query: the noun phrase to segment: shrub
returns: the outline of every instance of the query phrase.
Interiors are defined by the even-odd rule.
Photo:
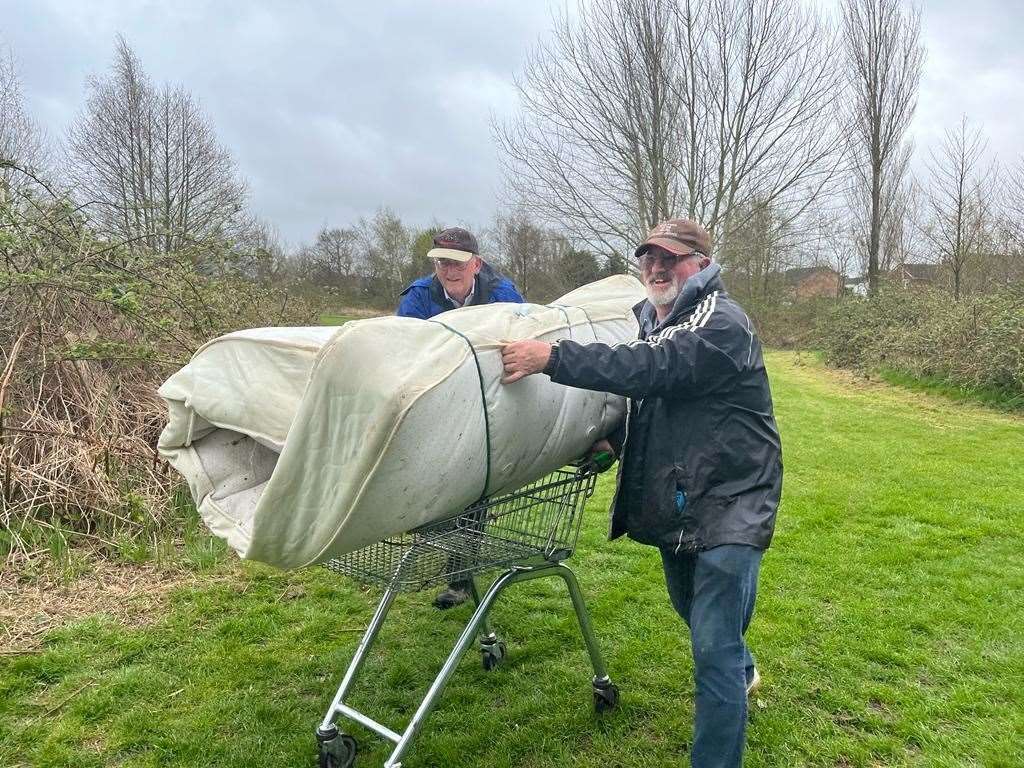
[[[867,370],[889,369],[918,378],[939,381],[957,387],[998,392],[1012,399],[1024,396],[1024,295],[1019,288],[998,294],[971,296],[954,302],[947,294],[936,291],[908,291],[889,289],[870,299],[847,299],[822,318],[817,328],[816,339],[830,364]]]
[[[127,539],[147,537],[173,517],[173,497],[179,481],[157,457],[155,446],[167,412],[155,389],[169,374],[185,363],[200,344],[227,331],[256,326],[316,323],[317,314],[310,303],[271,286],[226,275],[216,277],[199,274],[200,252],[153,253],[99,240],[63,205],[24,200],[0,206],[0,487],[0,559],[23,559],[41,550],[39,540],[65,539],[68,531],[118,551]],[[203,244],[202,257],[221,246]]]
[[[769,301],[754,299],[739,300],[756,326],[759,337],[766,346],[791,349],[808,347],[815,341],[818,321],[836,306],[836,298],[813,298],[796,301]]]

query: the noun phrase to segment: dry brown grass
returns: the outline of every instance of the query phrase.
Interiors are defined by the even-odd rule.
[[[3,475],[0,496],[0,527],[8,532],[9,562],[32,559],[65,529],[100,543],[111,544],[116,537],[152,527],[178,482],[156,455],[155,444],[166,412],[156,390],[168,368],[147,360],[76,359],[74,351],[78,339],[115,338],[119,344],[130,344],[134,328],[109,307],[55,290],[37,290],[34,301],[21,301],[17,318],[20,326],[15,343],[3,353],[3,375],[0,379],[0,409],[7,417],[0,425],[0,465]]]
[[[0,572],[0,655],[15,655],[38,650],[46,634],[65,625],[90,616],[103,615],[126,627],[145,626],[159,619],[163,614],[169,593],[180,587],[234,578],[234,571],[228,567],[214,574],[190,572],[147,565],[115,564],[98,558],[90,561],[90,571],[69,582],[51,571],[30,580],[21,579],[11,568]]]
[[[71,539],[86,541],[100,550],[115,551],[124,540],[148,539],[178,519],[174,495],[182,482],[156,454],[157,439],[166,419],[166,409],[157,392],[160,383],[187,361],[198,345],[228,331],[257,326],[310,325],[317,315],[311,304],[273,286],[248,279],[229,265],[240,256],[227,244],[203,243],[186,253],[157,253],[99,239],[63,201],[29,198],[0,201],[0,560],[8,569],[65,549]]]

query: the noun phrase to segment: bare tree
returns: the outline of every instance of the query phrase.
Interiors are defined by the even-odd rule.
[[[575,18],[566,13],[557,18],[551,39],[536,48],[517,84],[522,105],[522,116],[511,124],[495,127],[513,197],[540,223],[561,223],[580,236],[616,251],[622,242],[631,242],[678,208],[679,105],[672,95],[678,53],[673,36],[671,0],[599,0],[586,6],[581,3]]]
[[[533,220],[524,208],[518,208],[506,214],[500,214],[496,219],[493,229],[493,240],[497,251],[496,258],[500,265],[512,279],[524,297],[530,298],[544,268],[546,232],[537,222]]]
[[[948,130],[939,155],[932,151],[928,166],[930,179],[925,195],[928,222],[924,234],[939,255],[951,278],[954,298],[959,299],[964,291],[969,266],[980,257],[987,238],[986,232],[993,206],[991,195],[995,179],[994,166],[983,164],[987,143],[978,129],[970,129],[965,115],[956,129]]]
[[[355,228],[362,253],[360,260],[361,276],[378,299],[395,298],[402,289],[413,259],[413,235],[397,215],[387,208],[380,208],[372,219],[360,219]]]
[[[741,223],[730,230],[719,248],[718,258],[727,272],[730,290],[735,292],[744,299],[770,300],[777,299],[783,271],[791,266],[792,248],[785,241],[785,228],[780,226],[778,213],[771,204],[764,201],[750,201],[735,217]]]
[[[226,253],[221,249],[210,249],[231,259],[230,273],[260,282],[277,281],[288,277],[289,260],[282,242],[281,236],[276,227],[254,216],[245,221],[241,222],[238,234],[232,241],[232,248]]]
[[[19,169],[37,171],[48,163],[48,154],[46,140],[41,130],[26,110],[13,56],[9,51],[0,50],[0,204],[4,201],[9,192],[19,189],[29,182],[29,177]]]
[[[912,260],[917,249],[918,243],[915,233],[915,222],[920,220],[921,193],[919,184],[907,175],[899,186],[892,190],[892,195],[884,209],[879,266],[881,274],[887,274]]]
[[[996,216],[988,230],[989,245],[980,256],[976,283],[981,290],[999,290],[1014,286],[1024,286],[1024,247],[1018,231],[1019,221],[1009,218],[1002,212]]]
[[[535,50],[518,85],[523,113],[516,122],[496,129],[511,190],[527,211],[545,224],[555,224],[609,253],[637,240],[659,219],[684,214],[701,221],[721,239],[759,199],[784,214],[780,223],[790,223],[836,174],[840,159],[836,112],[842,89],[833,63],[836,37],[817,13],[796,0],[598,0],[557,19],[552,39]]]
[[[1017,236],[1024,242],[1024,155],[1022,155],[1014,166],[1009,169],[1006,175],[1005,193],[1007,213],[1017,220]]]
[[[1024,155],[1014,165],[1006,170],[1003,180],[1002,200],[1003,204],[999,216],[996,253],[998,257],[992,268],[995,283],[1003,286],[1024,282]]]
[[[239,221],[245,205],[245,192],[229,153],[218,143],[212,126],[195,99],[181,87],[154,89],[137,58],[123,38],[118,38],[114,68],[109,78],[91,78],[85,110],[69,131],[69,174],[83,199],[96,213],[97,224],[105,234],[167,253],[195,241],[228,236]]]
[[[828,200],[828,204],[820,203],[806,216],[807,221],[800,224],[799,229],[807,231],[800,251],[797,255],[797,261],[803,266],[826,267],[833,269],[837,275],[835,295],[836,299],[842,298],[847,292],[847,282],[852,280],[849,287],[853,288],[858,284],[856,279],[859,262],[857,251],[851,246],[849,235],[850,226],[848,211],[836,207],[839,197],[833,197]]]
[[[904,142],[889,164],[887,172],[882,175],[877,208],[879,218],[878,249],[876,261],[879,281],[896,267],[906,263],[912,246],[917,196],[917,187],[908,170],[913,148],[909,142]],[[855,143],[851,147],[854,158],[849,179],[843,198],[850,221],[847,232],[851,248],[858,257],[861,274],[870,273],[870,237],[872,217],[874,213],[872,191],[873,179],[870,164],[860,157]]]
[[[325,226],[318,232],[315,242],[301,250],[301,257],[308,272],[307,277],[320,284],[340,286],[352,280],[358,273],[361,258],[366,254],[361,248],[359,233],[350,228],[330,227]]]
[[[902,0],[842,0],[842,30],[848,62],[848,75],[852,92],[851,135],[855,167],[862,169],[869,201],[866,239],[869,292],[878,290],[880,278],[879,256],[882,244],[887,192],[899,188],[898,179],[906,165],[904,138],[916,107],[918,87],[925,53],[920,41],[920,12],[915,6],[905,11]]]
[[[789,228],[836,178],[842,163],[837,118],[843,88],[835,63],[837,37],[818,11],[794,0],[684,0],[677,11],[677,36],[682,62],[676,90],[684,112],[683,174],[687,216],[701,221],[720,238],[743,226],[746,218],[770,209],[780,231]]]
[[[849,223],[834,218],[828,221],[826,230],[827,236],[824,242],[830,253],[830,262],[842,279],[837,298],[845,294],[848,290],[852,291],[855,295],[859,295],[863,285],[859,255],[854,245],[855,231]]]

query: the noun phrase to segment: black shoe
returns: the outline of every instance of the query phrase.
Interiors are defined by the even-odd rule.
[[[747,681],[746,694],[748,697],[755,693],[761,686],[762,682],[761,675],[755,666],[753,669],[751,680]]]
[[[467,585],[461,583],[449,585],[447,589],[438,594],[433,602],[433,606],[443,611],[461,604],[465,602],[471,598],[471,594]]]

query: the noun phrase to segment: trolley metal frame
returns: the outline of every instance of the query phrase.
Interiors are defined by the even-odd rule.
[[[561,470],[511,493],[478,502],[459,515],[380,542],[326,563],[328,568],[365,584],[381,585],[386,589],[317,731],[320,768],[353,768],[358,745],[353,737],[340,731],[334,721],[340,715],[365,727],[395,745],[383,768],[401,768],[401,761],[439,699],[460,660],[478,635],[484,670],[495,669],[506,656],[506,646],[489,625],[488,615],[499,595],[510,585],[554,576],[565,582],[593,668],[594,707],[599,714],[616,707],[619,691],[608,676],[577,579],[565,562],[573,553],[578,538],[584,504],[593,493],[598,472],[607,468],[592,460],[570,469]],[[468,581],[476,609],[405,729],[400,734],[344,703],[399,591],[416,591],[457,580]],[[481,597],[476,580],[482,573],[502,569]]]

